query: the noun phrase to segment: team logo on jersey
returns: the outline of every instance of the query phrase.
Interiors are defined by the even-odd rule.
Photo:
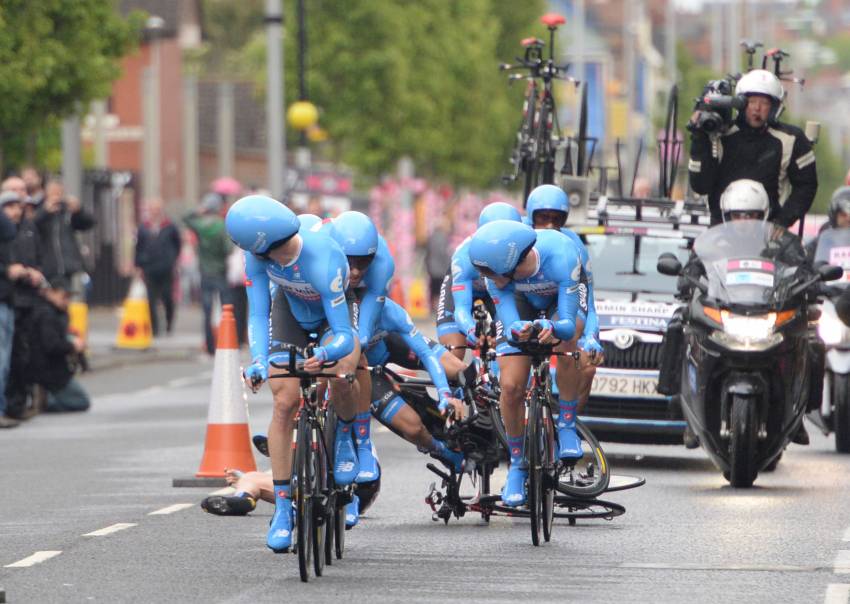
[[[344,289],[344,278],[342,274],[342,269],[338,267],[336,277],[331,281],[330,286],[330,290],[333,292],[342,292]]]
[[[579,281],[579,280],[581,276],[581,266],[580,262],[577,261],[575,266],[571,273],[571,279],[574,281]]]

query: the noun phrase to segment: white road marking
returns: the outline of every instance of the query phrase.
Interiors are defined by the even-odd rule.
[[[834,572],[838,574],[850,574],[850,550],[838,550],[834,565]]]
[[[29,567],[42,562],[59,555],[63,551],[36,551],[33,555],[13,563],[5,566],[5,568],[20,568]]]
[[[376,431],[379,433],[386,433],[391,432],[389,428],[383,425],[379,425],[378,427],[377,425]]]
[[[829,584],[826,591],[824,602],[824,604],[848,604],[850,601],[850,584]]]
[[[116,523],[116,524],[88,533],[87,533],[82,536],[104,536],[136,526],[138,525],[134,523]]]
[[[196,375],[177,378],[173,379],[166,383],[166,388],[181,388],[199,383],[207,382],[212,376],[212,372],[208,371]]]
[[[235,493],[235,489],[232,487],[227,487],[220,489],[219,489],[208,494],[212,496],[217,495],[224,495],[222,496],[229,495]]]
[[[842,541],[849,542],[850,542],[850,527],[848,527],[845,531],[842,538]]]
[[[661,563],[626,563],[620,564],[620,568],[636,569],[677,570],[714,571],[733,571],[756,572],[810,572],[817,571],[819,567],[813,566],[779,565],[769,565],[747,564],[738,565],[691,563],[671,563],[663,562]]]
[[[196,505],[192,503],[178,503],[149,513],[148,515],[164,515],[171,514],[175,512],[183,510]]]

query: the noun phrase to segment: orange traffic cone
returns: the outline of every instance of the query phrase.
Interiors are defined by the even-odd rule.
[[[405,307],[412,319],[423,319],[428,317],[429,310],[426,292],[426,287],[423,279],[419,278],[415,278],[411,282],[408,294],[407,305]]]
[[[227,304],[222,306],[215,357],[204,454],[196,478],[223,477],[225,468],[235,468],[244,471],[256,471],[256,465],[252,453],[247,408],[240,371],[239,354],[233,305]]]
[[[150,312],[145,285],[140,279],[136,278],[132,283],[123,305],[121,319],[116,337],[116,347],[121,348],[142,350],[149,348],[152,342],[152,336]]]

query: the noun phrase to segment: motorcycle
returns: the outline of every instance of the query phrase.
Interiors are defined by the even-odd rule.
[[[841,453],[850,453],[850,328],[840,320],[836,311],[836,300],[850,287],[850,228],[825,230],[819,237],[814,257],[814,264],[825,263],[840,266],[843,270],[842,278],[829,286],[827,296],[821,308],[821,316],[817,326],[817,331],[826,349],[826,357],[821,404],[818,409],[810,412],[806,416],[826,435],[834,431],[836,450]]]
[[[839,278],[841,269],[827,265],[815,271],[805,265],[806,256],[799,239],[781,227],[760,220],[738,220],[710,228],[694,240],[693,256],[684,269],[673,253],[660,255],[657,266],[659,273],[679,277],[684,285],[680,352],[677,367],[681,404],[689,424],[705,451],[734,487],[751,487],[758,474],[776,461],[799,428],[810,397],[809,305],[815,302],[823,287],[822,282]]]

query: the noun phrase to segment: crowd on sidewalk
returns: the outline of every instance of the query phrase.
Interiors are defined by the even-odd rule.
[[[0,428],[16,427],[19,422],[42,410],[52,412],[86,410],[90,405],[89,397],[74,376],[79,365],[84,362],[85,341],[69,331],[68,309],[71,298],[82,294],[84,261],[75,232],[89,230],[95,223],[94,218],[82,208],[79,199],[65,194],[61,181],[48,179],[45,185],[41,175],[32,167],[6,178],[0,186]]]

